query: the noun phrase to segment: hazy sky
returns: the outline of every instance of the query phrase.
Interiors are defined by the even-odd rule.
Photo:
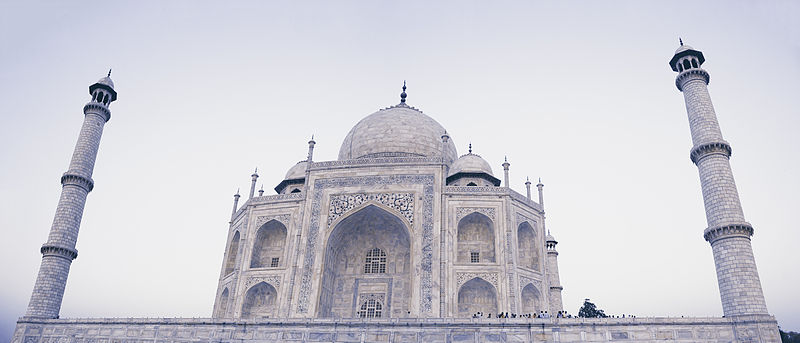
[[[697,170],[688,157],[691,144],[684,103],[668,63],[681,38],[705,54],[712,81],[709,87],[725,138],[733,145],[732,165],[746,217],[754,226],[753,247],[769,309],[783,328],[800,332],[800,248],[800,232],[791,216],[800,206],[800,158],[800,3],[793,1],[478,2],[453,1],[273,2],[205,2],[191,1],[43,3],[1,1],[0,6],[0,226],[0,273],[5,281],[0,290],[0,340],[11,335],[16,318],[24,314],[60,192],[59,178],[66,169],[82,122],[82,107],[90,98],[87,87],[112,68],[119,95],[103,137],[78,242],[79,257],[71,267],[61,317],[210,317],[223,255],[233,193],[240,187],[246,191],[253,168],[258,166],[267,194],[306,153],[308,137],[316,135],[315,161],[335,160],[343,137],[358,120],[380,108],[397,104],[402,80],[408,80],[408,102],[437,120],[447,129],[462,155],[469,141],[501,176],[503,156],[508,156],[513,188],[524,195],[525,176],[544,180],[547,225],[557,240],[565,309],[575,314],[585,297],[609,313],[645,316],[722,316],[711,248],[701,237],[706,224]]]

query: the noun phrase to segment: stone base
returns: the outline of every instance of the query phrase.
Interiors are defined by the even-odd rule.
[[[780,342],[776,319],[767,315],[729,318],[613,318],[487,319],[378,319],[362,320],[288,319],[266,320],[244,320],[169,318],[165,319],[104,318],[92,319],[40,319],[20,318],[12,339],[14,343],[77,342],[264,342],[447,342],[604,342],[614,341],[635,342]]]

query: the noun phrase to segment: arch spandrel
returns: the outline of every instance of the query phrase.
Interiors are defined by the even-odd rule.
[[[400,192],[398,193],[386,192],[384,193],[362,193],[334,194],[330,195],[327,223],[329,228],[333,227],[344,218],[370,205],[377,206],[389,212],[392,212],[400,218],[405,221],[408,227],[413,228],[415,203],[415,193],[411,192]]]

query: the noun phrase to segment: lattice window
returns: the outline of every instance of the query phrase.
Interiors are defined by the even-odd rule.
[[[384,251],[378,248],[374,248],[367,253],[365,262],[364,271],[366,273],[386,273],[386,260],[387,262],[386,254]]]
[[[480,253],[478,252],[471,252],[470,255],[470,262],[473,263],[479,263],[480,259]]]
[[[270,268],[271,267],[278,267],[279,263],[279,258],[277,257],[273,257],[271,260]]]
[[[369,299],[364,301],[361,306],[358,314],[360,318],[380,318],[382,315],[382,306],[380,302],[374,299]]]

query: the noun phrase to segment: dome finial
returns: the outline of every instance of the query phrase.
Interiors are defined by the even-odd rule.
[[[679,41],[681,47],[682,46],[684,45],[682,40],[683,39],[679,37]]]
[[[407,87],[406,88],[406,83],[405,79],[403,84],[402,91],[401,95],[401,103],[405,103],[407,95],[405,91],[406,91]]]
[[[469,146],[469,154],[472,154],[472,145],[470,141]]]
[[[112,69],[110,67],[107,77],[110,77]]]

